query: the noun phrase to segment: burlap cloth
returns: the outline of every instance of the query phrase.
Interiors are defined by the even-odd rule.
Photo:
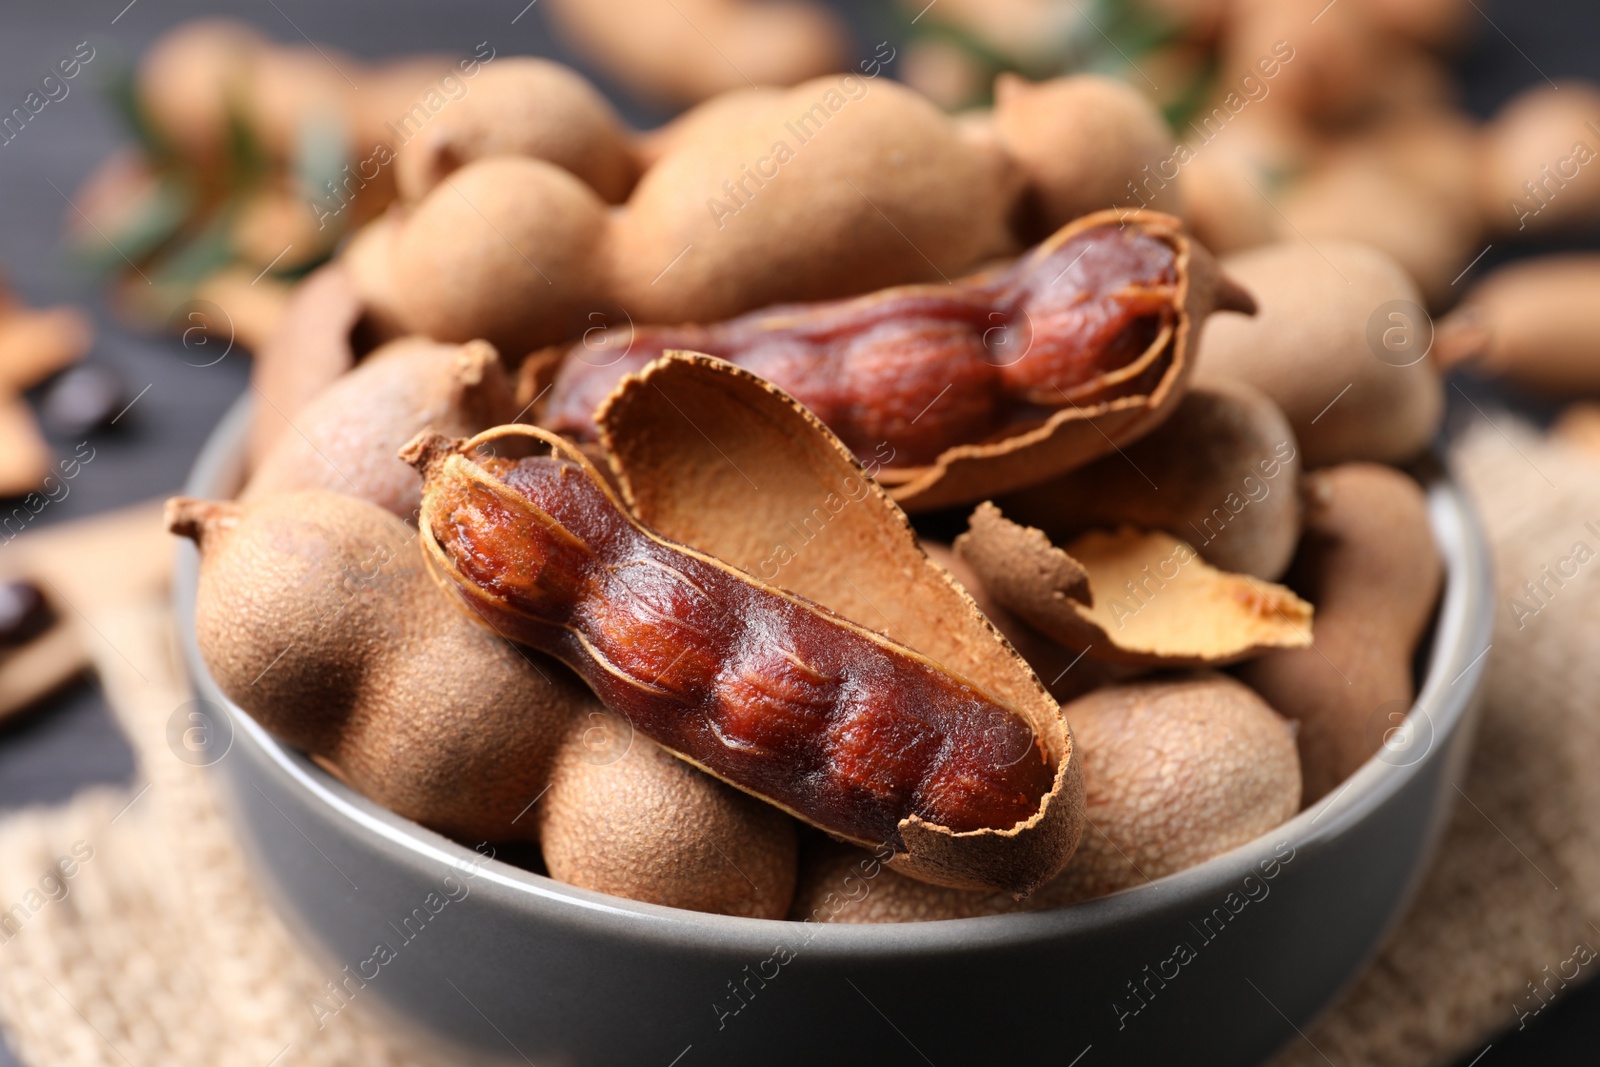
[[[1458,451],[1461,470],[1479,502],[1495,551],[1500,586],[1480,737],[1440,854],[1414,905],[1380,955],[1332,1010],[1283,1052],[1274,1065],[1443,1064],[1472,1053],[1570,986],[1600,972],[1591,948],[1600,942],[1600,717],[1591,712],[1600,681],[1600,558],[1532,602],[1521,587],[1572,555],[1578,541],[1600,550],[1600,464],[1499,418],[1468,433]],[[421,1063],[355,1012],[341,1013],[320,1030],[308,1004],[326,981],[257,894],[203,772],[174,758],[166,743],[168,719],[186,700],[163,601],[146,590],[83,610],[96,665],[119,720],[138,754],[143,779],[131,789],[94,789],[61,808],[20,813],[0,824],[0,910],[22,904],[24,920],[13,934],[0,922],[0,1015],[13,1050],[28,1065],[368,1065]],[[1513,613],[1512,596],[1539,610]]]

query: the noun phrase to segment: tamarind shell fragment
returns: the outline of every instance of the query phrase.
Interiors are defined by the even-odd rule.
[[[1055,779],[1032,817],[1016,827],[963,833],[912,818],[899,827],[909,849],[885,860],[892,869],[927,882],[975,887],[994,884],[999,871],[1015,882],[1033,881],[1038,872],[1059,869],[1076,846],[1084,827],[1083,780],[1074,741],[1061,712],[1037,677],[950,574],[923,553],[905,515],[846,448],[813,414],[762,378],[705,355],[674,353],[625,379],[596,415],[621,494],[640,519],[659,532],[882,632],[959,673],[1026,714],[1049,753]]]
[[[1114,532],[1092,531],[1058,549],[1040,530],[1011,522],[990,502],[974,511],[968,531],[955,541],[956,554],[970,565],[999,604],[1064,645],[1110,663],[1171,667],[1198,667],[1231,664],[1271,649],[1310,647],[1312,606],[1281,585],[1211,568],[1190,545],[1170,535],[1125,526]]]
[[[568,662],[611,708],[679,757],[846,840],[911,850],[900,829],[914,819],[962,832],[1012,828],[1033,818],[1054,777],[1047,751],[1024,714],[909,648],[694,550],[663,540],[635,521],[581,451],[546,430],[506,425],[461,443],[425,432],[401,452],[424,476],[420,531],[430,564],[486,627]],[[518,460],[472,457],[474,449],[521,436],[546,443],[551,453]],[[1015,876],[996,871],[985,884],[1025,895],[1052,871]]]

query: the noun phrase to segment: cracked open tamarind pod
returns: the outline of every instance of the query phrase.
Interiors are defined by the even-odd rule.
[[[1103,454],[1158,422],[1181,392],[1190,335],[1200,320],[1217,307],[1253,311],[1249,296],[1219,277],[1205,251],[1192,243],[1169,215],[1101,213],[1076,221],[1006,269],[973,276],[954,285],[897,287],[846,301],[776,307],[709,326],[626,327],[570,347],[542,420],[561,432],[593,438],[595,409],[621,378],[673,349],[705,352],[763,376],[810,408],[860,458],[889,459],[881,477],[905,506],[927,507],[1031,484]],[[1050,442],[1069,420],[1081,423],[1099,416],[1115,418],[1097,431],[1079,424],[1077,443]],[[981,464],[982,473],[945,477],[963,459]]]
[[[424,475],[421,535],[434,568],[485,625],[565,661],[640,732],[697,766],[845,840],[916,854],[918,838],[905,828],[941,828],[953,835],[1006,831],[1037,818],[1056,777],[1047,750],[1023,713],[913,650],[701,553],[658,537],[634,520],[581,452],[551,432],[506,425],[464,442],[420,434],[401,454]],[[952,882],[1027,894],[1066,862],[1066,853],[1037,855],[1027,864],[941,874]],[[550,453],[519,460],[473,456],[480,446],[519,436],[545,443]]]

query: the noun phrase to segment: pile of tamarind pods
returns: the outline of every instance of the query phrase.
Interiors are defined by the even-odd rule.
[[[395,156],[396,200],[296,288],[275,338],[258,353],[259,420],[238,499],[170,501],[167,525],[200,547],[197,636],[221,690],[274,733],[368,796],[459,841],[534,841],[552,878],[640,901],[742,916],[900,922],[1055,906],[1143,884],[1250,842],[1323,797],[1372,756],[1414,697],[1413,664],[1444,578],[1420,486],[1401,467],[1427,452],[1444,414],[1435,360],[1372,341],[1374,314],[1426,301],[1414,274],[1383,249],[1345,239],[1233,241],[1219,259],[1196,234],[1221,232],[1169,184],[1158,204],[1128,207],[1118,191],[1171,136],[1157,110],[1126,85],[1093,76],[1005,84],[992,111],[952,119],[905,86],[857,73],[716,96],[649,136],[630,133],[581,77],[546,61],[499,57]],[[865,900],[843,900],[842,879],[870,862],[886,868]]]

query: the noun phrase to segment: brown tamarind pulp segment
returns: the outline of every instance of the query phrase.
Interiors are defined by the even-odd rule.
[[[620,379],[672,349],[702,351],[766,377],[807,406],[861,458],[889,455],[892,470],[924,468],[957,446],[991,441],[1046,422],[1054,413],[1157,393],[1171,376],[1184,306],[1185,239],[1165,215],[1124,224],[1115,213],[1104,212],[1069,226],[1008,269],[974,276],[953,286],[905,286],[846,301],[778,307],[708,326],[622,328],[570,347],[544,415],[547,426],[582,437],[594,436],[593,411]]]
[[[975,888],[993,887],[999,870],[1011,884],[1041,884],[1062,868],[1083,834],[1083,779],[1073,740],[1056,702],[962,586],[923,552],[905,514],[874,479],[876,462],[863,467],[816,417],[766,380],[702,354],[671,354],[624,380],[596,416],[620,493],[638,518],[653,529],[885,634],[962,675],[1026,715],[1050,756],[1055,781],[1031,820],[1010,829],[959,833],[912,818],[900,827],[909,851],[884,850],[888,867],[925,882]]]
[[[1284,586],[1211,568],[1189,544],[1167,534],[1123,527],[1113,532],[1092,530],[1059,549],[1039,530],[1011,522],[990,502],[975,510],[968,529],[953,546],[1002,606],[1064,645],[1106,662],[1147,666],[1194,667],[1230,664],[1274,648],[1308,648],[1312,639],[1312,607]]]
[[[416,438],[405,453],[424,473],[422,528],[431,559],[490,627],[569,662],[613,710],[627,716],[642,733],[718,776],[848,840],[905,848],[899,825],[913,816],[958,832],[1009,828],[1033,816],[1053,779],[1046,751],[1022,714],[916,652],[701,554],[654,536],[633,520],[580,452],[545,431],[526,430],[551,444],[552,454],[515,461],[470,459],[470,449],[504,434],[506,427],[462,445],[435,435]]]

